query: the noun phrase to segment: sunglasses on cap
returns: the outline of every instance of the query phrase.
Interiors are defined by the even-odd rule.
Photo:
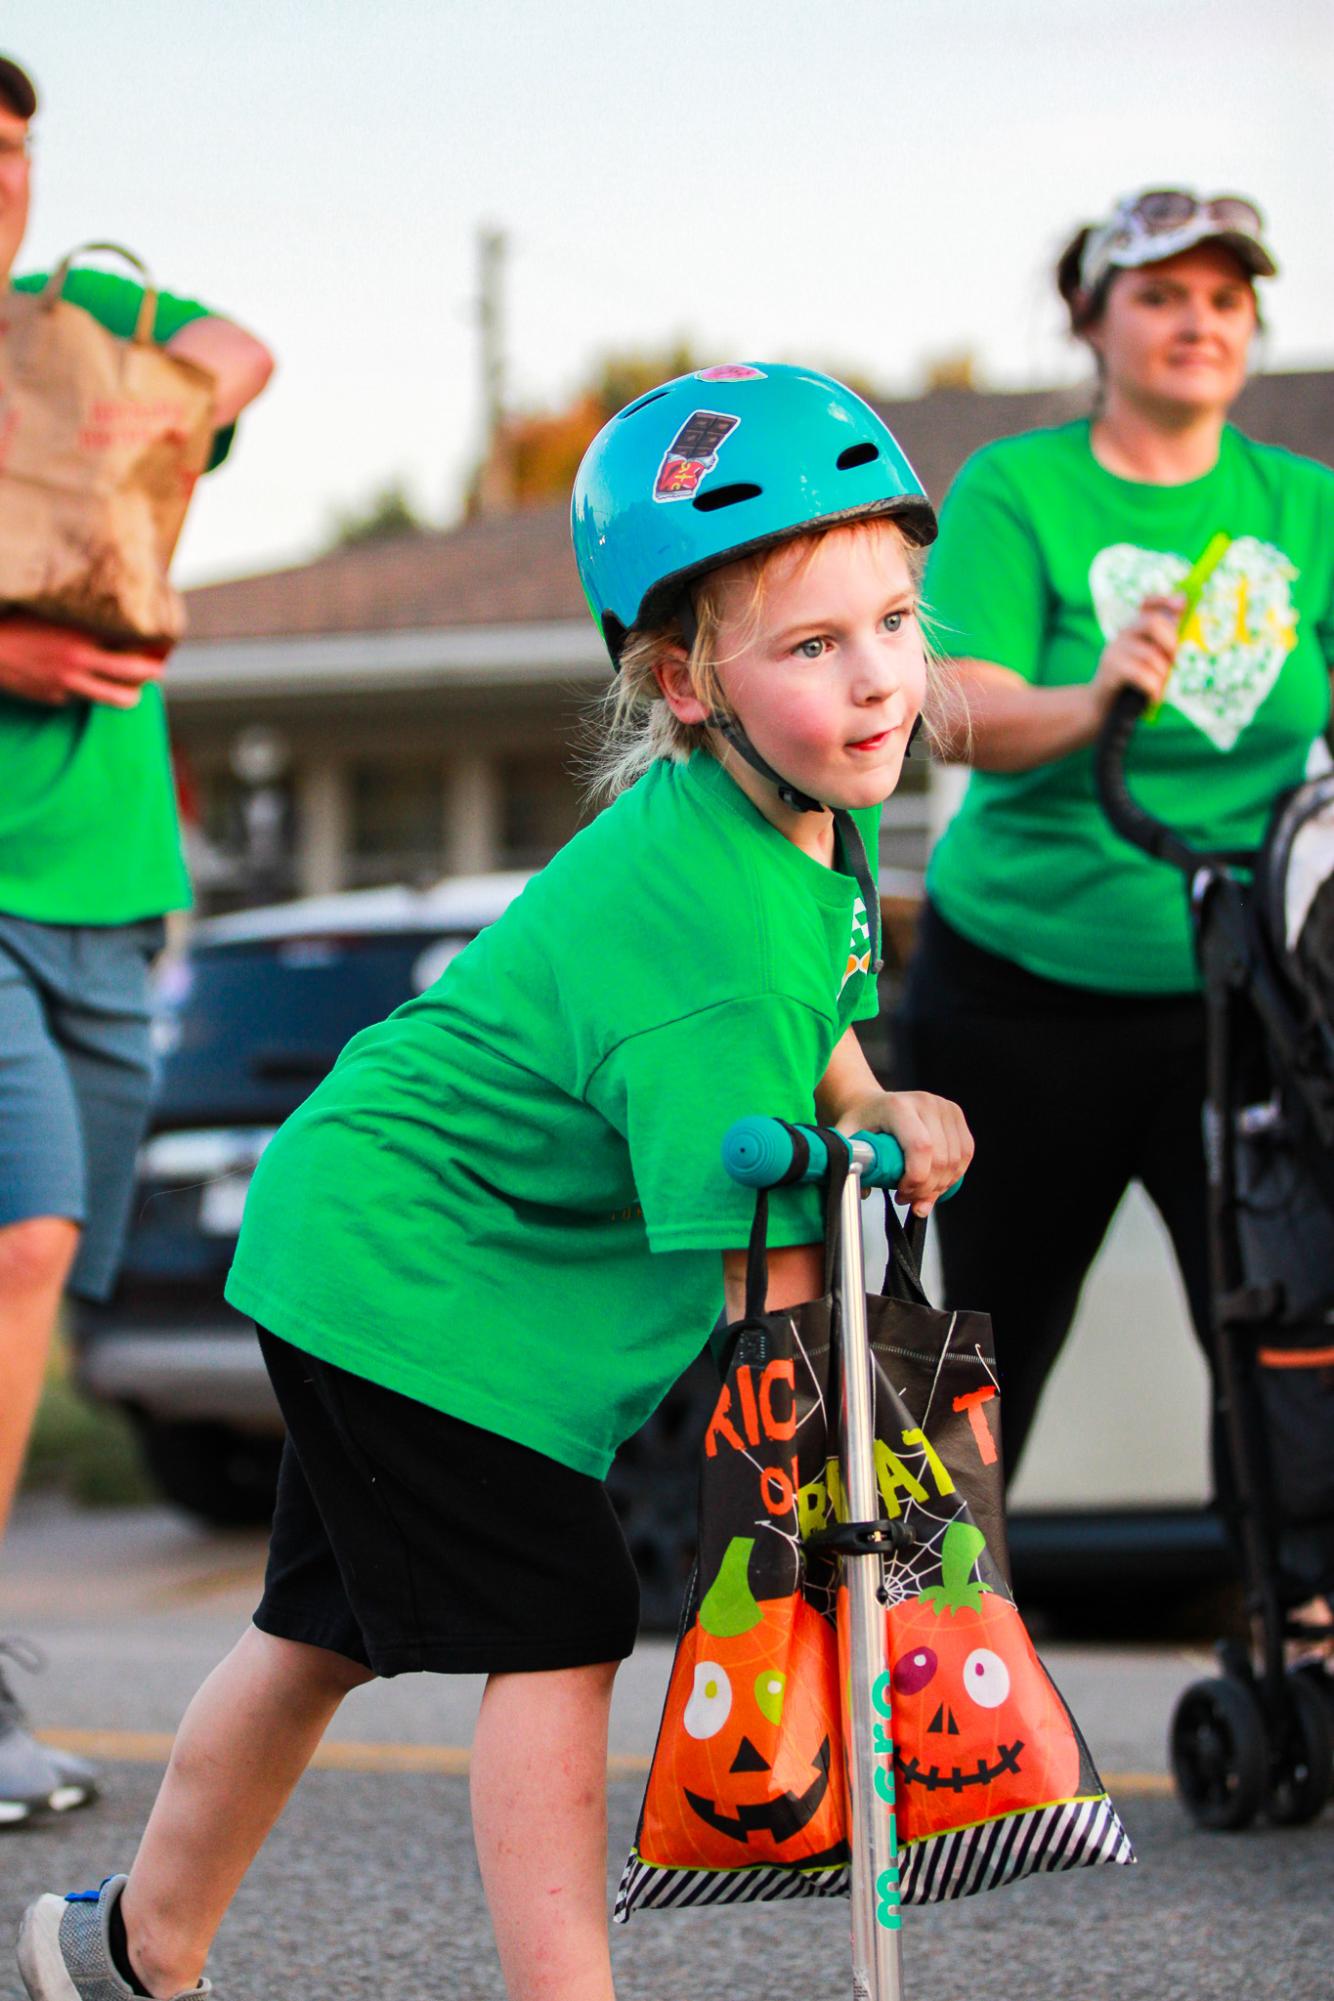
[[[1225,195],[1202,199],[1183,189],[1151,189],[1119,202],[1108,221],[1091,228],[1081,260],[1081,288],[1092,292],[1115,268],[1133,268],[1160,260],[1203,241],[1224,239],[1252,275],[1273,276],[1278,268],[1262,240],[1263,218],[1255,204],[1239,196]]]

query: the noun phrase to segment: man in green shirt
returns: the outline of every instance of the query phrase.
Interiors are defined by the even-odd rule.
[[[114,1282],[130,1197],[134,1157],[149,1110],[148,973],[166,911],[187,904],[161,691],[162,658],[106,649],[84,634],[24,616],[0,618],[0,1360],[0,1535],[17,1483],[63,1288],[104,1297]],[[215,377],[216,465],[225,454],[236,417],[267,383],[273,361],[259,340],[201,304],[161,295],[154,337]],[[87,1774],[35,1744],[0,1678],[0,1827],[83,1802],[93,1791]],[[19,64],[0,56],[0,286],[39,290],[46,274],[11,277],[25,234],[30,192],[30,122],[38,108],[35,88]],[[72,272],[63,294],[119,336],[132,332],[142,297],[139,286],[101,271]]]

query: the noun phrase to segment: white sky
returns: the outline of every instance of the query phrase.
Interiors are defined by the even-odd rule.
[[[186,583],[304,557],[333,507],[400,473],[433,516],[451,514],[479,436],[474,235],[484,220],[510,231],[506,338],[514,400],[559,400],[598,351],[688,334],[708,356],[804,359],[856,368],[892,392],[916,388],[924,357],[970,347],[994,384],[1039,384],[1076,375],[1047,273],[1068,233],[1129,186],[1179,181],[1259,199],[1285,275],[1268,291],[1270,368],[1334,362],[1334,7],[1329,0],[689,0],[65,0],[5,0],[0,45],[30,68],[43,94],[33,220],[23,261],[31,269],[85,237],[116,236],[142,252],[165,287],[197,295],[256,328],[280,356],[280,376],[244,424],[232,465],[200,491],[177,568]]]

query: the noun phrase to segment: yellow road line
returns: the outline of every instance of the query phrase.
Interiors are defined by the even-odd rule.
[[[150,1608],[169,1608],[182,1604],[200,1602],[235,1591],[244,1590],[257,1593],[262,1590],[264,1571],[263,1561],[251,1559],[228,1566],[219,1566],[195,1576],[179,1577],[149,1592],[144,1602]]]
[[[470,1750],[463,1746],[328,1741],[320,1747],[311,1763],[316,1768],[372,1773],[423,1773],[464,1777],[470,1769]],[[133,1764],[166,1765],[173,1741],[172,1733],[82,1729],[59,1729],[36,1732],[41,1741],[94,1759]],[[1143,1772],[1114,1772],[1103,1775],[1111,1796],[1168,1796],[1174,1789],[1168,1774]],[[626,1778],[647,1773],[651,1760],[645,1755],[611,1754],[606,1762],[609,1778]]]

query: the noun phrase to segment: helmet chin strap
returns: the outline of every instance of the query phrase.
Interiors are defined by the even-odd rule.
[[[761,756],[738,721],[715,714],[707,720],[747,764],[775,788],[782,803],[795,812],[831,812],[844,864],[857,881],[871,936],[872,970],[878,974],[882,967],[879,895],[860,829],[847,808],[828,806],[788,782]]]
[[[719,732],[744,761],[764,779],[774,785],[783,804],[793,811],[804,813],[830,811],[823,802],[802,791],[781,776],[760,754],[739,722],[734,718],[713,714],[708,719],[709,726]]]
[[[708,716],[708,723],[757,774],[774,786],[781,802],[791,810],[799,813],[831,811],[844,863],[857,882],[866,914],[872,942],[872,970],[878,974],[882,967],[879,893],[859,827],[846,808],[832,807],[799,789],[773,768],[756,749],[742,725],[734,718],[715,714]],[[693,605],[687,594],[677,611],[687,652],[693,650],[698,628]]]
[[[821,812],[828,810],[824,803],[797,788],[779,774],[758,752],[741,724],[734,717],[725,717],[715,713],[707,718],[708,726],[718,731],[745,762],[777,790],[780,800],[791,810],[798,812]],[[698,633],[698,623],[693,603],[688,592],[680,600],[676,614],[687,653],[693,652]]]

